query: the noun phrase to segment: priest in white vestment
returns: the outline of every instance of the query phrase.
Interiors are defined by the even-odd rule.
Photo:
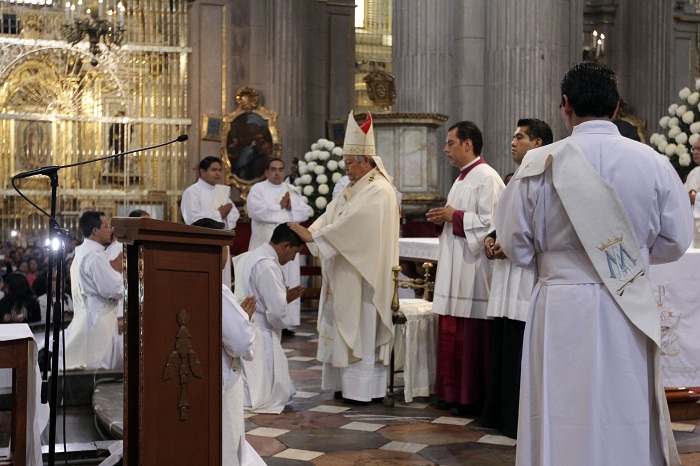
[[[111,229],[103,212],[87,211],[80,217],[79,226],[85,241],[75,249],[75,256],[70,269],[74,314],[72,321],[66,330],[65,357],[66,369],[121,369],[123,362],[123,345],[120,354],[118,347],[116,358],[114,352],[114,339],[120,338],[117,321],[119,312],[118,305],[123,296],[123,280],[120,266],[113,267],[109,262],[105,248],[110,243]]]
[[[442,229],[432,311],[439,314],[435,393],[440,403],[451,407],[454,414],[463,415],[481,411],[489,378],[492,337],[492,321],[486,318],[492,264],[485,258],[483,243],[493,223],[493,214],[504,184],[497,172],[487,164],[480,154],[483,146],[483,138],[480,130],[473,122],[461,121],[449,129],[444,150],[450,163],[462,171],[448,194],[446,207],[430,209],[426,219]]]
[[[256,356],[251,362],[243,361],[243,371],[245,386],[245,409],[257,413],[280,414],[285,406],[292,402],[294,387],[289,374],[287,359],[281,345],[281,330],[290,327],[291,318],[288,309],[289,303],[300,297],[303,292],[303,287],[287,288],[284,281],[282,266],[295,258],[303,246],[302,239],[285,223],[276,227],[269,242],[248,253],[244,261],[242,272],[246,289],[245,294],[256,296],[257,302],[254,318],[256,329]]]
[[[399,203],[390,176],[386,173],[380,158],[376,156],[371,114],[360,128],[350,112],[344,145],[344,168],[351,182],[341,194],[329,203],[324,214],[315,221],[308,230],[297,224],[290,225],[307,243],[312,254],[320,254],[322,262],[322,286],[318,320],[319,342],[317,359],[323,362],[322,389],[333,390],[344,399],[365,402],[385,396],[387,384],[387,370],[393,339],[393,328],[390,305],[393,288],[391,276],[391,267],[398,264]]]
[[[504,254],[498,242],[495,225],[484,241],[484,248],[487,258],[493,262],[490,293],[486,316],[493,319],[493,337],[491,373],[481,422],[483,426],[500,430],[506,437],[517,438],[518,405],[519,397],[520,360],[524,328],[531,296],[536,280],[532,271],[515,266]],[[553,135],[550,127],[544,121],[533,118],[524,118],[518,120],[511,144],[511,152],[514,163],[519,167],[527,151],[553,142]]]
[[[689,196],[693,211],[693,216],[696,218],[700,218],[700,203],[696,204],[695,202],[697,193],[700,189],[700,167],[699,165],[690,171],[687,176],[684,185]],[[692,147],[693,160],[696,164],[700,165],[700,138],[697,138]]]
[[[268,159],[265,172],[266,180],[252,186],[246,199],[246,206],[251,222],[251,237],[248,250],[252,251],[265,243],[269,241],[276,226],[282,223],[291,222],[305,222],[313,213],[312,207],[303,202],[302,198],[292,185],[283,182],[284,174],[284,162],[277,157]],[[300,269],[299,256],[282,267],[287,288],[294,288],[300,285]],[[298,326],[300,322],[300,298],[288,305],[288,319],[292,326]]]
[[[648,264],[677,261],[690,245],[693,231],[688,196],[669,160],[647,146],[621,136],[612,119],[619,102],[615,72],[602,65],[585,62],[572,67],[561,80],[562,118],[572,136],[546,147],[530,151],[500,200],[496,215],[499,240],[508,258],[518,266],[533,268],[540,276],[533,294],[524,336],[517,455],[516,465],[675,465],[679,463],[658,366],[660,334],[659,314],[648,280]]]
[[[181,204],[181,210],[184,222],[189,225],[201,219],[208,218],[224,223],[226,230],[233,230],[240,215],[230,197],[230,186],[218,184],[221,180],[222,168],[222,162],[219,157],[209,156],[201,160],[199,164],[199,177],[198,181],[186,189],[183,193]],[[222,275],[223,283],[230,287],[231,283],[231,269],[228,265],[224,270]],[[230,256],[228,263],[230,265]]]

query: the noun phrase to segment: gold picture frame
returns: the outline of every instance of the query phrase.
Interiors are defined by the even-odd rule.
[[[203,114],[202,119],[202,124],[201,139],[204,140],[221,142],[223,129],[223,117],[219,115]]]

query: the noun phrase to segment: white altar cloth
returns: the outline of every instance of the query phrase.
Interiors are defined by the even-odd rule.
[[[29,354],[27,378],[27,430],[26,434],[27,442],[26,452],[27,464],[31,466],[43,466],[41,442],[41,434],[49,418],[49,406],[40,404],[40,389],[41,379],[37,359],[37,351],[34,336],[27,324],[0,324],[0,341],[7,341],[30,338],[29,345],[30,349]]]
[[[436,352],[438,325],[437,314],[432,313],[432,302],[419,299],[400,299],[400,310],[406,317],[406,324],[396,325],[394,346],[396,370],[404,369],[404,399],[406,403],[410,403],[417,396],[429,397],[433,390],[436,371]]]
[[[664,385],[668,387],[700,387],[700,307],[700,286],[697,281],[700,268],[700,249],[691,248],[677,262],[651,266],[649,273],[653,290],[659,304],[660,318],[662,329],[662,354],[660,364]],[[399,258],[420,261],[428,260],[438,261],[439,238],[399,238]]]

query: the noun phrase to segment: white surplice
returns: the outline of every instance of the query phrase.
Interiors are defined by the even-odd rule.
[[[538,268],[539,281],[534,290],[526,326],[523,350],[517,461],[517,465],[570,465],[613,464],[666,465],[665,451],[673,465],[675,449],[671,438],[668,448],[664,441],[665,431],[655,397],[654,343],[630,321],[604,285],[588,257],[553,185],[551,167],[541,174],[511,181],[501,199],[497,213],[497,229],[500,242],[507,256],[518,266]],[[627,214],[646,261],[667,262],[677,260],[687,248],[692,237],[692,222],[688,210],[688,195],[667,159],[646,146],[623,137],[611,122],[596,120],[578,124],[569,139],[580,147],[588,163],[612,188]],[[600,205],[600,217],[591,219],[591,227],[598,221],[604,230],[606,206]],[[521,166],[527,167],[530,159],[528,152]],[[557,143],[544,150],[554,150]]]
[[[65,356],[67,369],[108,369],[117,368],[111,357],[114,337],[118,337],[117,328],[117,317],[119,310],[119,302],[123,297],[123,275],[114,270],[109,263],[104,246],[87,237],[82,244],[76,248],[75,256],[70,269],[74,314],[72,321],[66,330]]]
[[[276,226],[282,223],[291,222],[305,222],[313,213],[313,209],[303,201],[301,197],[293,187],[285,183],[276,185],[266,180],[252,186],[246,200],[246,206],[251,222],[251,237],[248,250],[252,251],[270,240]],[[298,256],[283,266],[282,265],[286,287],[293,288],[300,285],[300,266]],[[298,326],[300,322],[300,299],[296,299],[288,305],[289,319],[293,326]],[[285,193],[290,193],[291,210],[281,209],[280,202]]]
[[[245,295],[253,295],[258,299],[254,315],[255,329],[255,359],[242,362],[245,385],[245,409],[253,412],[279,414],[291,402],[294,390],[289,373],[288,362],[281,345],[281,330],[290,326],[286,296],[287,292],[277,254],[268,242],[253,251],[244,259],[243,274],[246,288]]]
[[[181,204],[181,213],[186,224],[191,224],[200,219],[205,218],[209,218],[221,222],[225,224],[224,230],[234,230],[240,215],[235,204],[226,218],[222,218],[221,214],[218,209],[221,205],[233,204],[230,195],[230,186],[224,185],[211,185],[200,178],[197,182],[187,188],[183,193]],[[231,269],[229,265],[222,270],[222,279],[223,283],[230,287],[232,282]],[[230,250],[227,256],[227,264],[230,264]]]
[[[476,318],[485,319],[489,294],[489,284],[491,273],[491,265],[485,256],[483,242],[492,225],[492,218],[500,195],[504,188],[504,184],[497,172],[486,164],[480,164],[473,168],[463,180],[456,179],[449,193],[446,204],[460,211],[464,211],[463,224],[464,237],[453,235],[453,222],[445,223],[440,239],[439,259],[436,274],[433,307],[433,311],[439,314],[464,318]]]
[[[373,169],[329,203],[324,214],[309,227],[315,242],[308,245],[312,253],[321,253],[323,279],[318,323],[319,343],[317,358],[323,362],[322,386],[323,390],[341,390],[344,398],[365,401],[384,396],[386,390],[387,370],[393,336],[390,307],[392,291],[391,267],[398,263],[398,241],[399,213],[396,192],[390,183],[378,170]]]
[[[243,402],[243,381],[241,375],[241,359],[252,360],[254,356],[254,343],[255,335],[254,328],[247,315],[237,302],[230,289],[222,285],[222,382],[223,386],[222,401],[222,466],[245,466],[264,465],[264,462],[246,440],[245,433]]]
[[[490,294],[487,309],[487,317],[492,318],[504,317],[513,320],[526,322],[531,297],[536,281],[534,271],[517,267],[510,260],[506,259],[496,259],[492,261],[492,272]]]

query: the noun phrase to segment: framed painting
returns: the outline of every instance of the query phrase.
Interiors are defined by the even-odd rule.
[[[206,114],[202,115],[202,128],[201,139],[206,140],[212,141],[216,141],[220,142],[222,137],[223,123],[223,117],[221,116]]]

